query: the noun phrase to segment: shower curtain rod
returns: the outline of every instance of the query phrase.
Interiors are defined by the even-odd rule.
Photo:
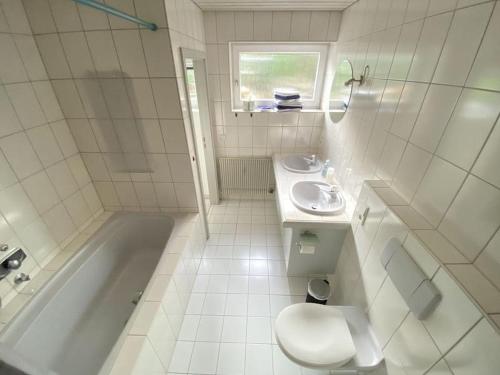
[[[109,6],[103,3],[93,0],[74,0],[75,2],[103,11],[107,13],[138,24],[143,26],[147,28],[152,31],[156,31],[158,26],[154,23],[151,23],[130,15],[119,10]]]

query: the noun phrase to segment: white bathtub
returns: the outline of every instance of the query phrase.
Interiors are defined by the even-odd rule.
[[[1,332],[0,341],[22,357],[41,374],[53,372],[59,375],[88,375],[97,374],[124,328],[135,307],[134,301],[145,288],[159,260],[168,240],[175,221],[169,216],[137,214],[115,214],[51,280],[40,291],[7,327]]]

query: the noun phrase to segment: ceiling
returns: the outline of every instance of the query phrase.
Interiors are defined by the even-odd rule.
[[[266,0],[194,0],[203,10],[251,10],[255,11],[264,10],[342,10],[346,8],[351,4],[355,2],[355,0]]]

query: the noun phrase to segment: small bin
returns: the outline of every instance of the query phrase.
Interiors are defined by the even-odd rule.
[[[331,294],[331,289],[328,281],[321,279],[311,279],[308,284],[308,291],[306,299],[306,303],[314,303],[326,305],[327,301]]]

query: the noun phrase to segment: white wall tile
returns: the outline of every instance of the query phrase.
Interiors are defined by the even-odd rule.
[[[81,24],[76,5],[76,3],[69,3],[63,0],[49,0],[50,5],[56,26],[59,32],[76,31],[81,30]]]
[[[0,139],[0,147],[9,163],[19,179],[22,179],[42,169],[42,166],[30,143],[28,137],[22,132]]]
[[[22,129],[21,124],[6,92],[4,86],[0,86],[0,121],[2,125],[0,129],[0,136],[4,136],[9,135],[18,131]]]
[[[20,83],[18,84],[13,84],[5,86],[8,95],[24,128],[27,129],[43,124],[47,121],[41,108],[31,84],[29,83]]]
[[[418,374],[423,373],[432,366],[437,359],[441,357],[441,354],[423,325],[411,312],[409,314],[393,336],[388,346],[396,355],[405,372],[409,374]]]
[[[500,223],[499,209],[500,195],[500,190],[497,189],[473,176],[469,175],[462,188],[453,202],[444,219],[439,227],[439,231],[444,234],[447,238],[471,260],[475,258],[483,248],[496,230]],[[471,200],[473,196],[481,196],[480,200],[475,199]]]
[[[63,119],[63,115],[54,91],[49,81],[39,81],[31,83],[40,104],[47,120],[50,122],[61,120]]]
[[[24,0],[23,3],[32,29],[35,34],[48,33],[52,33],[56,31],[56,29],[50,6],[48,0]]]
[[[0,196],[0,210],[7,221],[15,231],[20,231],[37,218],[37,214],[35,208],[26,194],[20,184],[16,184],[3,190]]]
[[[43,80],[48,78],[47,74],[33,36],[14,34],[13,37],[24,65],[27,73],[30,80]]]
[[[497,333],[483,318],[468,335],[462,340],[444,357],[455,375],[465,375],[471,373],[488,373],[499,366],[498,348],[500,344],[500,339]]]
[[[466,172],[443,160],[434,156],[417,190],[414,198],[412,204],[421,214],[425,216],[428,221],[435,226],[439,224],[446,211],[462,184],[466,176]]]
[[[409,138],[428,88],[427,84],[420,83],[406,82],[400,97],[399,101],[390,131],[399,137],[406,140]]]
[[[20,82],[27,81],[28,76],[16,47],[13,37],[11,35],[2,33],[0,36],[0,49],[3,52],[0,56],[0,79],[5,83]]]
[[[71,33],[64,33],[60,34],[61,42],[73,77],[84,78],[88,78],[95,75],[95,69],[88,47],[84,32],[73,32]]]
[[[495,79],[498,75],[498,66],[494,62],[500,60],[500,49],[497,42],[495,44],[495,35],[500,34],[500,7],[496,4],[492,17],[489,22],[488,28],[482,42],[471,71],[467,80],[467,85],[473,87],[500,91],[500,86]]]
[[[445,129],[461,92],[461,88],[450,86],[432,84],[429,88],[421,108],[411,136],[409,141],[430,152],[434,152]]]
[[[472,295],[482,308],[488,313],[494,313],[500,311],[500,292],[474,265],[468,264],[462,264],[460,265],[448,265],[447,267],[453,275],[468,292]]]
[[[55,138],[49,125],[46,125],[31,129],[27,133],[33,147],[43,165],[46,167],[55,163],[63,158],[63,156]]]
[[[495,161],[498,161],[500,156],[499,152],[500,148],[500,127],[497,122],[494,129],[490,135],[472,170],[473,173],[500,188],[500,174],[499,169],[495,167]]]
[[[423,28],[415,52],[408,76],[408,80],[415,81],[430,82],[437,64],[453,15],[452,11],[443,14],[428,18],[424,22]]]
[[[500,244],[500,231],[496,230],[498,231],[490,241],[486,247],[481,253],[477,259],[474,264],[496,287],[500,289],[500,254],[498,251],[498,247]]]
[[[45,34],[43,35],[37,35],[35,39],[48,74],[51,79],[56,79],[71,78],[71,72],[64,53],[58,34]]]
[[[179,119],[181,115],[180,109],[179,98],[177,90],[177,85],[175,79],[152,79],[151,81],[158,114],[160,118],[173,119]]]
[[[61,199],[65,199],[77,191],[78,186],[72,174],[65,161],[61,161],[47,169],[47,173],[55,188]]]
[[[120,75],[120,68],[117,55],[115,49],[112,39],[111,32],[105,31],[91,31],[86,33],[88,43],[95,66],[97,75],[104,77],[112,77]]]
[[[487,25],[493,6],[493,2],[462,9],[456,11],[450,30],[437,66],[433,82],[439,83],[460,85],[464,84],[471,67],[480,42]]]
[[[145,56],[150,77],[175,77],[175,72],[172,51],[170,47],[170,37],[167,30],[160,29],[153,33],[141,30],[141,35]]]
[[[134,77],[146,77],[148,74],[143,49],[138,30],[117,30],[112,32],[113,38],[117,52],[122,72],[125,76]]]
[[[401,159],[399,166],[394,178],[392,186],[406,201],[410,202],[414,195],[421,180],[426,172],[432,157],[431,154],[412,145],[408,144]]]
[[[481,314],[444,270],[440,269],[432,281],[441,294],[442,300],[431,315],[422,321],[442,354],[452,347],[480,318]]]
[[[468,89],[464,89],[438,147],[437,154],[447,160],[467,170],[471,168],[498,116],[500,105],[500,94],[498,93]]]
[[[77,154],[78,150],[72,135],[71,134],[69,128],[65,120],[61,120],[50,124],[53,133],[64,156],[64,157],[68,157]]]
[[[389,76],[390,79],[397,79],[402,80],[406,79],[418,41],[423,24],[423,20],[419,20],[403,25],[398,43],[390,71]]]

